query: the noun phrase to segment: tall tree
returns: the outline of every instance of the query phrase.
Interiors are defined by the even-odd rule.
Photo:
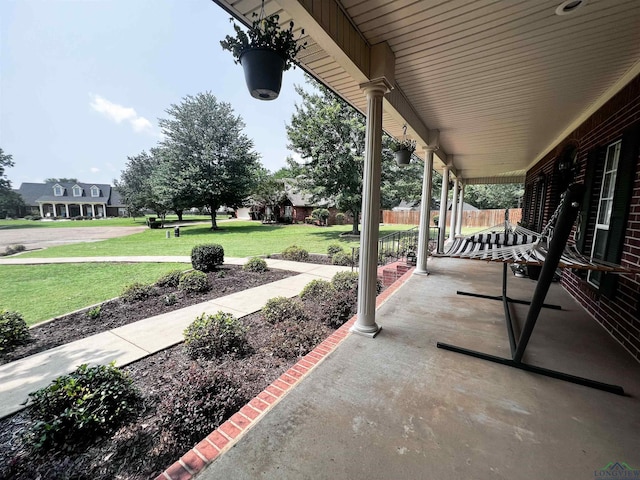
[[[322,85],[318,85],[316,91],[311,93],[296,85],[296,91],[302,98],[302,103],[296,106],[290,124],[286,126],[291,149],[300,154],[304,161],[300,166],[304,169],[304,174],[298,177],[298,185],[304,190],[312,194],[314,201],[325,199],[334,201],[338,209],[351,214],[353,218],[352,233],[358,234],[359,216],[361,211],[365,134],[365,121],[362,115]]]
[[[2,148],[0,148],[0,213],[4,216],[8,215],[11,212],[17,213],[18,208],[24,205],[22,198],[18,193],[13,191],[12,188],[11,181],[6,177],[5,168],[11,167],[15,166],[11,154],[5,154]]]
[[[266,207],[270,207],[275,216],[275,220],[279,221],[279,206],[285,201],[287,197],[285,182],[286,177],[278,177],[274,174],[269,173],[265,168],[259,172],[257,181],[252,193],[252,199],[257,203]]]
[[[518,207],[519,201],[524,193],[524,188],[522,184],[490,184],[486,185],[470,185],[465,188],[465,202],[475,206],[481,209],[493,209],[514,208]]]
[[[121,173],[120,180],[114,180],[114,186],[120,194],[124,203],[128,208],[130,212],[136,212],[142,209],[147,208],[152,209],[161,219],[165,215],[168,209],[167,205],[163,203],[154,190],[154,186],[153,182],[154,174],[160,164],[160,158],[144,151],[138,155],[129,157],[125,168]]]
[[[43,181],[46,183],[78,183],[78,182],[77,178],[71,178],[62,177],[60,178],[48,178]]]
[[[166,173],[159,178],[158,188],[170,191],[175,188],[180,190],[187,186],[193,206],[207,206],[211,213],[212,230],[217,229],[216,212],[220,206],[235,208],[240,207],[246,199],[255,183],[256,171],[261,167],[258,154],[252,150],[254,144],[242,131],[245,125],[240,116],[235,116],[229,103],[218,101],[214,95],[208,92],[185,97],[180,104],[174,104],[166,111],[170,118],[158,120],[165,137],[161,144],[163,151],[163,167]]]

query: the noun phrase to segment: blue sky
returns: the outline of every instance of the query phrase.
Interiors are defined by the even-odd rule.
[[[285,124],[289,122],[298,97],[292,86],[305,84],[301,69],[285,71],[280,98],[270,102],[254,100],[247,91],[241,66],[234,64],[230,53],[221,49],[219,41],[233,31],[229,15],[210,0],[1,0],[0,5],[0,147],[14,158],[15,166],[5,171],[16,189],[22,182],[37,182],[49,177],[75,177],[84,182],[109,183],[119,176],[128,158],[155,145],[159,139],[158,118],[166,118],[165,110],[187,95],[210,91],[221,101],[229,102],[246,124],[245,133],[252,139],[265,167],[273,171],[284,165],[288,152]]]

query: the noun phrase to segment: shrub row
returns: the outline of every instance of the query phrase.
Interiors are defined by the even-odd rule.
[[[11,351],[16,347],[25,343],[29,340],[30,336],[29,330],[25,321],[19,312],[2,310],[0,313],[0,353]]]

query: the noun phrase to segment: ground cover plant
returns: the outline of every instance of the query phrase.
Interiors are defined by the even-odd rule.
[[[355,289],[351,289],[350,314],[339,317],[328,314],[327,304],[319,305],[317,297],[322,295],[309,293],[306,301],[292,300],[307,312],[297,319],[280,318],[274,323],[265,320],[261,312],[238,319],[228,314],[203,315],[197,318],[185,332],[186,342],[145,358],[123,369],[141,399],[139,403],[137,397],[128,402],[127,421],[123,425],[107,428],[99,439],[69,448],[53,441],[47,449],[42,449],[26,436],[33,423],[32,415],[28,409],[0,421],[0,477],[22,479],[45,478],[55,480],[64,478],[105,480],[115,478],[134,480],[154,478],[290,367],[295,361],[324,339],[355,310]],[[261,273],[247,272],[238,267],[241,273],[261,276],[270,275],[272,271]],[[214,345],[214,351],[205,348],[204,352],[193,347],[199,342],[200,346]],[[155,297],[146,297],[141,303],[149,302]]]

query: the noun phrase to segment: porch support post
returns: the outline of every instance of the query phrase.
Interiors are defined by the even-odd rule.
[[[95,213],[95,204],[91,204],[92,218],[95,218],[96,214]]]
[[[70,218],[69,205],[70,204],[65,203],[65,208],[66,218]]]
[[[367,98],[367,108],[366,129],[362,200],[359,271],[357,319],[350,331],[373,337],[379,332],[380,328],[375,321],[376,294],[377,280],[377,255],[380,209],[381,156],[382,152],[382,129],[383,95],[390,90],[390,86],[384,78],[360,85]]]
[[[438,253],[444,253],[444,246],[446,226],[446,221],[448,193],[449,173],[450,167],[446,165],[443,167],[442,178],[442,183],[440,207],[438,226],[439,228],[438,245],[437,249]]]
[[[53,216],[54,218],[57,217],[57,213],[56,204],[54,203],[52,203],[53,211]]]
[[[456,234],[461,235],[461,231],[463,218],[464,196],[465,185],[461,180],[460,182],[459,205],[458,209],[458,213],[456,225]]]
[[[414,274],[424,275],[428,274],[427,266],[429,234],[430,210],[431,206],[432,184],[432,176],[434,148],[427,147],[424,165],[423,181],[422,185],[421,206],[418,241],[417,258],[417,265]]]
[[[80,215],[80,216],[84,216],[83,208],[83,204],[81,203],[79,203]]]
[[[41,203],[39,203],[39,205],[40,217],[44,218],[43,204]]]
[[[449,240],[455,239],[456,230],[457,226],[458,204],[458,194],[459,180],[457,176],[454,182],[452,203],[451,204],[450,230],[449,235]]]

